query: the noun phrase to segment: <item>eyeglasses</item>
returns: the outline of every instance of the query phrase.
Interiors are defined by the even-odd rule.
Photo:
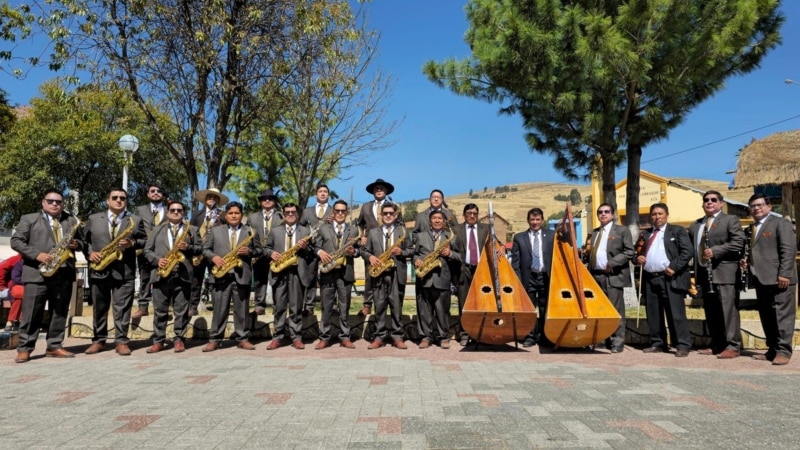
[[[124,196],[110,196],[110,199],[113,201],[126,201],[128,197]]]
[[[477,216],[478,214],[478,212],[473,211],[469,211],[464,213],[464,216]]]
[[[393,212],[382,212],[382,215],[386,216],[390,216],[396,214]]]
[[[719,199],[715,197],[716,198],[704,198],[703,201],[705,203],[716,203],[720,200]]]
[[[45,199],[46,203],[49,205],[59,205],[63,204],[63,200],[53,199]]]
[[[173,213],[183,213],[183,209],[169,209],[168,212]]]
[[[597,213],[598,215],[605,214],[610,214],[613,212],[610,210],[598,210]]]
[[[259,201],[269,201],[274,202],[275,200],[274,198],[270,197],[263,197],[259,198]]]
[[[751,209],[762,208],[766,206],[768,204],[764,203],[759,203],[757,204],[753,204],[748,207]]]
[[[333,209],[334,213],[338,213],[345,214],[347,213],[347,210],[345,209]]]
[[[154,193],[152,194],[158,193],[162,193],[162,190],[155,188],[154,189],[150,189],[149,192],[150,193]]]
[[[292,215],[297,215],[297,212],[295,211],[284,211],[283,214],[287,216]]]

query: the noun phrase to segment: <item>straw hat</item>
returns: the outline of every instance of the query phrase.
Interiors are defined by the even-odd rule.
[[[229,202],[229,198],[225,195],[220,192],[218,188],[210,188],[203,190],[197,191],[194,197],[195,200],[202,203],[205,203],[206,197],[210,194],[217,196],[219,198],[218,205],[223,206]]]

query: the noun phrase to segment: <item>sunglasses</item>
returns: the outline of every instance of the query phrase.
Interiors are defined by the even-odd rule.
[[[751,209],[762,208],[766,206],[766,203],[759,203],[757,204],[753,204],[748,207]]]
[[[163,191],[159,189],[151,189],[150,188],[149,193],[162,193]]]
[[[477,216],[478,214],[478,212],[470,211],[464,213],[465,216]]]
[[[598,210],[597,213],[598,215],[603,214],[610,214],[613,212],[610,210]]]
[[[292,215],[297,215],[297,212],[295,211],[284,211],[283,214],[287,216]]]
[[[128,197],[124,196],[110,196],[110,199],[113,201],[126,201]]]
[[[389,215],[393,215],[396,213],[392,212],[382,212],[382,215],[387,216],[387,215],[391,216]]]
[[[168,212],[173,213],[183,213],[183,209],[169,209]]]
[[[49,205],[59,205],[63,204],[63,200],[51,199],[45,199],[46,203]]]
[[[720,200],[717,198],[704,198],[703,201],[705,203],[716,203]]]
[[[336,213],[340,213],[344,214],[348,211],[345,209],[334,209],[335,214]]]

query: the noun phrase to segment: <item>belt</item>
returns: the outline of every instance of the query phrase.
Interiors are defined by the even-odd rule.
[[[592,275],[609,275],[609,273],[604,270],[600,270],[595,269],[591,270],[591,272]]]
[[[646,272],[646,275],[647,273],[649,277],[654,278],[662,277],[666,275],[666,273],[665,271],[662,271],[658,272]]]
[[[536,275],[541,275],[546,274],[546,272],[545,270],[539,271],[531,270],[530,273]]]

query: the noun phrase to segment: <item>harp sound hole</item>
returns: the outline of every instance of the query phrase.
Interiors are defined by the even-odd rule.
[[[485,285],[481,287],[481,292],[485,294],[487,294],[491,293],[492,290],[490,286],[486,285]]]
[[[561,291],[561,294],[562,298],[567,299],[573,298],[572,297],[572,293],[569,291]]]
[[[584,292],[585,298],[594,298],[594,295],[593,291],[589,290],[585,290]]]
[[[513,288],[510,286],[503,286],[502,289],[503,293],[508,294],[514,293],[513,292]]]
[[[493,320],[492,322],[495,327],[500,327],[504,325],[505,323],[504,319],[499,317],[494,319]]]

